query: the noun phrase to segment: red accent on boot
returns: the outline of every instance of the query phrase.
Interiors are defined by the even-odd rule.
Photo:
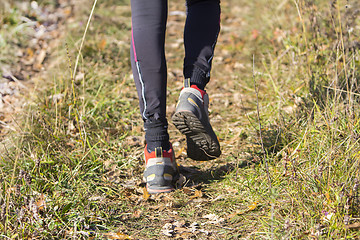
[[[173,162],[175,158],[174,157],[174,153],[171,143],[170,144],[170,149],[168,151],[164,150],[163,149],[162,156],[162,157],[166,158],[170,158],[172,162]],[[156,157],[156,152],[154,151],[149,152],[147,149],[147,145],[146,145],[144,150],[145,160],[145,164],[147,164],[148,160],[151,158],[156,158],[157,156]]]
[[[201,90],[200,87],[199,89],[197,85],[191,85],[191,88],[193,88],[197,90],[201,93],[203,99],[205,97],[203,96],[207,93],[206,92],[205,90]]]

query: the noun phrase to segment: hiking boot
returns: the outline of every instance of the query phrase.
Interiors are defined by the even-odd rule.
[[[163,193],[172,192],[175,188],[175,184],[179,177],[179,172],[177,164],[176,164],[174,152],[170,144],[170,150],[166,151],[159,147],[155,148],[155,151],[149,152],[146,145],[144,152],[145,152],[145,163],[144,180],[146,183],[146,187],[149,194]]]
[[[201,90],[195,85],[190,86],[189,79],[185,79],[184,83],[184,87],[181,91],[175,113],[172,118],[172,122],[181,133],[186,135],[187,143],[187,155],[194,160],[204,161],[214,159],[219,156],[221,153],[219,141],[210,124],[208,113],[209,98],[207,93],[203,90]]]

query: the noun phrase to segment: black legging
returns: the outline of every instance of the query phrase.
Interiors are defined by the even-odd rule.
[[[166,123],[166,100],[167,70],[164,46],[168,7],[167,0],[131,0],[132,18],[131,60],[133,73],[139,98],[141,115],[144,121],[160,120]],[[187,0],[187,17],[185,25],[184,34],[185,57],[184,60],[184,78],[191,78],[191,83],[203,86],[207,84],[210,78],[211,63],[217,38],[220,28],[220,0]]]

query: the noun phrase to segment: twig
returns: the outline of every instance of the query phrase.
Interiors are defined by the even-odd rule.
[[[274,226],[273,228],[274,214],[274,206],[272,194],[272,186],[271,179],[269,171],[268,163],[266,155],[266,153],[263,142],[262,133],[262,128],[259,110],[258,87],[257,89],[256,85],[255,74],[254,68],[255,70],[255,57],[253,54],[253,61],[252,72],[254,84],[254,89],[256,94],[257,108],[257,115],[259,126],[259,130],[261,145],[262,150],[264,157],[265,167],[268,181],[269,185],[269,193],[271,201],[271,211],[270,209],[271,215],[271,223],[270,225],[271,229],[271,233],[273,236],[273,232]]]
[[[266,152],[264,147],[262,135],[262,128],[260,116],[259,109],[258,88],[257,90],[256,84],[254,68],[255,68],[254,59],[255,58],[253,54],[253,74],[254,87],[256,95],[257,107],[257,116],[258,120],[260,137],[262,152],[264,156],[265,165],[266,169],[267,176],[269,184],[269,191],[271,194],[272,185],[269,170],[268,164],[266,156]]]
[[[74,69],[71,73],[71,66],[70,55],[69,58],[70,73],[71,75],[72,87],[74,99],[74,106],[76,106],[76,101],[75,90],[74,81],[76,74],[78,64],[81,53],[85,39],[91,20],[96,6],[97,0],[94,0],[90,14],[85,28],[81,42],[78,53],[76,59]],[[81,132],[81,126],[79,121],[79,117],[77,112],[75,112],[75,115],[79,130],[81,140],[84,147],[85,149],[85,145],[86,145]]]
[[[94,12],[97,1],[98,0],[94,0],[94,1],[91,12],[88,19],[87,23],[82,39],[79,49],[75,64],[74,70],[73,73],[74,78],[76,74],[76,73],[79,60],[79,59],[83,45],[85,40],[86,34],[92,18],[93,12]]]
[[[349,93],[350,95],[359,96],[360,96],[360,94],[358,93],[353,92],[351,91],[347,91],[340,89],[335,88],[326,86],[321,86],[324,88],[340,92]]]
[[[311,77],[311,69],[309,60],[308,56],[309,48],[307,37],[307,34],[305,22],[302,16],[302,13],[299,4],[298,5],[297,0],[294,0],[294,2],[296,6],[299,18],[302,24],[303,33],[303,37],[305,42],[306,52],[306,58],[309,77]]]
[[[350,111],[350,115],[352,115],[351,106],[351,97],[349,85],[349,81],[347,71],[346,60],[346,56],[344,44],[344,40],[342,26],[341,14],[340,9],[340,4],[338,0],[336,5],[338,16],[338,20],[340,36],[341,45],[342,51],[342,55],[344,71],[346,83],[346,87],[348,99],[349,107]]]
[[[11,74],[10,73],[10,78],[20,86],[18,87],[24,88],[22,89],[27,89],[27,87],[19,81],[16,77]]]

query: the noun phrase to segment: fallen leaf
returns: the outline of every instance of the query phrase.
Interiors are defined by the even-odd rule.
[[[148,200],[150,196],[150,195],[147,190],[145,186],[143,189],[143,196],[144,200]]]
[[[172,237],[175,231],[174,230],[174,225],[170,223],[166,223],[163,227],[161,231],[161,233],[167,236]]]
[[[238,193],[238,190],[231,187],[227,187],[226,190],[230,193],[236,193],[234,194]]]
[[[125,138],[125,141],[128,146],[132,146],[137,147],[142,146],[144,142],[144,138],[141,136],[129,136]]]
[[[166,223],[163,227],[161,231],[161,233],[169,237],[171,237],[175,239],[188,239],[188,236],[197,232],[206,233],[204,234],[209,235],[209,232],[205,230],[199,228],[199,224],[195,222],[193,223],[189,226],[184,219],[179,221],[177,221],[170,223]]]
[[[105,233],[104,236],[108,239],[113,239],[122,240],[133,239],[132,237],[127,235],[120,232],[114,233],[115,232],[111,232],[109,233]]]
[[[181,219],[183,220],[177,221],[176,221],[172,224],[176,227],[179,228],[184,227],[186,223],[185,220]]]
[[[247,211],[251,211],[256,209],[258,201],[254,202],[250,205],[248,207]]]
[[[210,220],[206,223],[214,224],[218,224],[224,221],[225,220],[224,218],[220,218],[218,215],[214,214],[209,214],[205,215],[201,218],[205,218]]]
[[[244,212],[246,211],[236,210],[235,212],[227,216],[228,219],[234,218],[236,216],[243,213]]]
[[[100,49],[102,52],[105,48],[107,43],[105,39],[102,39],[98,44],[99,51]]]
[[[141,216],[142,212],[139,208],[137,211],[136,209],[133,213],[133,217],[138,218]]]
[[[170,195],[166,195],[162,197],[162,201],[167,202],[173,202],[174,200],[174,198]]]
[[[190,199],[199,198],[200,198],[204,195],[203,194],[201,190],[195,190],[194,195],[190,196]]]
[[[255,202],[254,201],[251,205],[250,204],[246,210],[237,210],[233,213],[227,216],[227,219],[229,219],[233,218],[238,215],[240,215],[248,212],[251,211],[255,210],[257,207],[258,201]]]
[[[360,227],[360,222],[356,222],[351,224],[345,225],[346,230],[347,229],[359,229]]]
[[[37,199],[36,205],[38,209],[38,211],[43,211],[46,207],[45,197],[44,194],[41,194],[38,200]]]
[[[192,192],[192,190],[191,189],[187,187],[183,187],[182,190],[185,194],[191,194]]]
[[[191,232],[193,233],[197,231],[199,228],[199,224],[195,222],[194,222],[189,226],[191,227],[189,227]]]
[[[166,208],[165,207],[164,205],[155,205],[153,206],[149,206],[149,208],[155,211],[161,212],[162,211]]]
[[[328,202],[331,203],[331,201],[329,192],[326,192],[325,195]]]
[[[35,60],[34,67],[36,69],[40,69],[42,66],[42,64],[45,58],[47,53],[45,49],[44,50],[43,48],[37,56]]]
[[[32,49],[31,48],[27,48],[26,51],[27,54],[29,59],[32,58],[33,58],[34,53]]]
[[[72,11],[71,8],[67,8],[65,9],[64,9],[63,13],[66,15],[70,15]]]

